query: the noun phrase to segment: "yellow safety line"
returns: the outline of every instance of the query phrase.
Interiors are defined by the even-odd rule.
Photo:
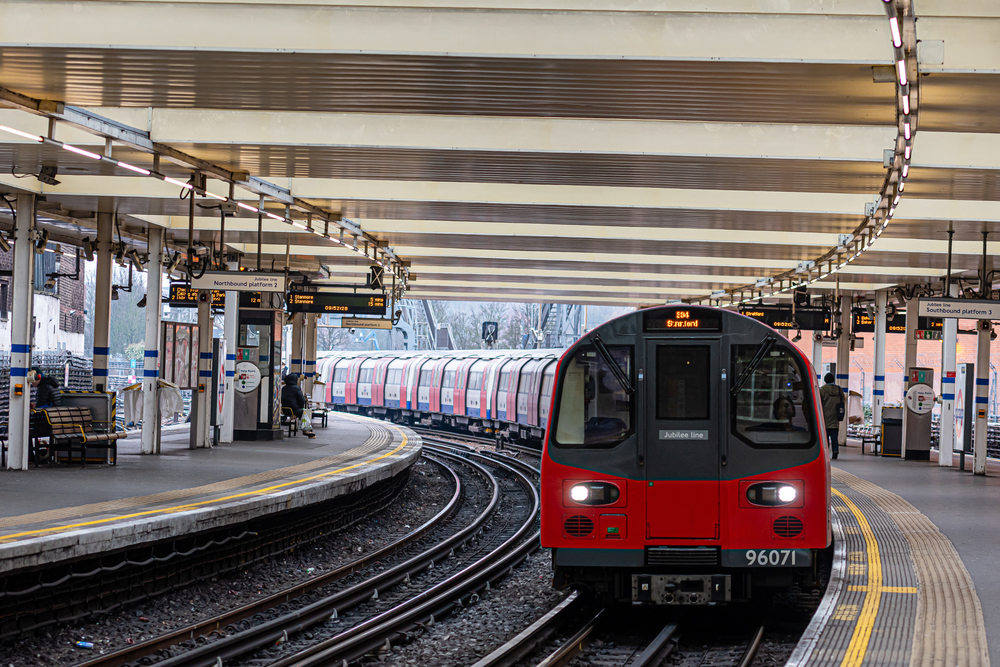
[[[880,588],[880,592],[885,593],[892,593],[915,594],[919,591],[916,587],[894,586],[884,586]],[[865,586],[861,586],[853,585],[848,587],[848,591],[866,591],[869,589]]]
[[[840,667],[859,667],[864,660],[880,604],[883,579],[880,554],[875,536],[865,516],[860,510],[847,496],[835,489],[830,490],[845,503],[857,520],[866,543],[867,558],[868,564],[867,581],[863,589],[866,595],[848,647]]]
[[[373,463],[397,453],[408,444],[408,439],[405,433],[393,425],[386,425],[400,434],[402,441],[398,447],[373,459],[360,462],[335,470],[304,478],[281,483],[257,490],[244,492],[220,498],[207,500],[166,508],[150,510],[74,524],[22,532],[4,536],[0,536],[0,543],[7,542],[21,537],[41,535],[47,533],[58,532],[108,523],[116,521],[154,515],[184,511],[205,505],[223,502],[249,496],[260,495],[286,487],[316,480],[335,475],[354,468]]]

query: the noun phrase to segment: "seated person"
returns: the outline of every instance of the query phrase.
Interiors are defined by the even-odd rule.
[[[773,408],[773,417],[777,423],[771,427],[777,430],[794,431],[800,431],[805,429],[791,424],[796,415],[795,405],[789,397],[785,396],[780,396],[774,401]]]
[[[30,409],[42,409],[61,406],[61,392],[58,381],[53,378],[48,376],[44,376],[40,369],[36,367],[29,372],[29,381],[36,389],[35,401],[30,403]]]
[[[298,374],[289,374],[284,377],[284,383],[281,393],[281,404],[283,408],[287,407],[292,411],[294,418],[301,421],[301,429],[303,434],[310,438],[316,437],[311,425],[311,420],[305,417],[306,398],[302,391],[297,384],[298,380]]]

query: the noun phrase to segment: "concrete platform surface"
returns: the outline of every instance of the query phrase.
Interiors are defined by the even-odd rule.
[[[420,439],[411,430],[367,418],[331,413],[327,428],[317,428],[315,440],[299,436],[275,442],[240,442],[209,449],[189,450],[187,426],[166,428],[162,440],[162,455],[140,456],[136,437],[123,441],[117,466],[100,465],[40,467],[0,474],[0,573],[81,557],[235,524],[266,514],[322,502],[397,475],[420,456]]]
[[[982,557],[996,549],[999,524],[1000,477],[978,478],[933,464],[861,455],[859,447],[843,448],[832,469],[835,546],[834,572],[823,602],[788,667],[884,665],[942,667],[987,666],[1000,655],[1000,616],[997,612],[1000,572]]]

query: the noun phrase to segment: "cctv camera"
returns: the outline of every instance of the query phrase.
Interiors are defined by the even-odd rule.
[[[354,333],[355,335],[356,330],[355,328],[349,328],[349,333],[353,335]]]
[[[126,254],[127,257],[136,271],[143,271],[143,267],[141,259],[136,249],[132,248]]]
[[[43,286],[47,289],[54,289],[56,282],[54,276],[49,276],[45,282]]]
[[[142,308],[146,306],[147,302],[147,295],[143,295],[143,296],[136,304],[137,307]]]
[[[43,166],[36,177],[39,181],[45,184],[54,186],[60,183],[55,177],[58,173],[58,166]]]
[[[48,241],[49,235],[48,230],[44,230],[38,234],[35,246],[35,250],[36,254],[43,254],[45,250]]]
[[[85,237],[82,242],[82,246],[86,256],[87,261],[93,261],[94,257],[95,243],[90,240],[89,237]]]
[[[167,274],[172,273],[176,270],[180,263],[182,259],[182,255],[180,252],[176,252],[170,261],[167,270]]]

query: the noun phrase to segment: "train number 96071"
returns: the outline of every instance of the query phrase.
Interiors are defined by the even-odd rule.
[[[724,550],[722,556],[722,565],[728,567],[746,568],[769,567],[807,567],[812,565],[812,552],[808,549],[766,549],[758,549]]]

